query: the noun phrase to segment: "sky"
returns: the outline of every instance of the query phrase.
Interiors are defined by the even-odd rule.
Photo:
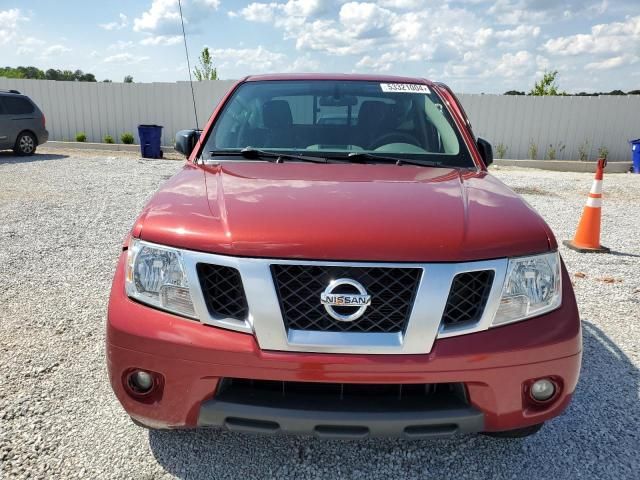
[[[572,93],[640,89],[640,5],[638,0],[406,0],[349,1],[341,0],[273,0],[249,2],[233,0],[182,0],[187,37],[193,66],[202,47],[210,47],[221,79],[236,79],[249,74],[276,72],[337,72],[380,73],[423,77],[447,83],[459,93],[501,93],[512,89],[528,91],[546,70],[559,70],[559,87]],[[34,65],[40,68],[78,69],[95,74],[98,79],[120,80],[131,74],[136,82],[170,82],[188,79],[177,0],[0,0],[0,66]]]

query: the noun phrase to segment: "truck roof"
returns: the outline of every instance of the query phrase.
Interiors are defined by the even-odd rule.
[[[328,80],[351,81],[370,81],[388,83],[414,83],[432,85],[432,81],[422,78],[408,77],[388,75],[370,74],[353,74],[331,73],[284,73],[282,74],[274,74],[252,75],[245,78],[244,81],[248,82],[259,81],[306,80]]]

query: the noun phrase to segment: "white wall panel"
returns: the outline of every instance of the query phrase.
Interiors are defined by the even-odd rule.
[[[596,159],[599,146],[607,147],[610,160],[630,160],[629,140],[640,137],[640,96],[564,97],[539,97],[463,94],[459,97],[472,122],[476,134],[487,139],[495,146],[501,143],[507,147],[506,158],[525,159],[529,157],[529,146],[531,142],[538,146],[538,159],[544,158],[550,144],[556,147],[558,159],[578,159],[580,146],[588,139],[591,160]],[[194,127],[195,123],[191,90],[188,82],[140,84],[65,82],[0,78],[0,89],[16,89],[32,97],[45,113],[51,140],[74,140],[77,132],[84,131],[89,142],[101,142],[108,133],[119,143],[122,132],[132,132],[138,143],[137,124],[158,124],[163,126],[163,144],[172,145],[177,130]],[[204,127],[215,107],[235,81],[194,82],[199,127]],[[564,151],[560,152],[559,145],[565,145]]]

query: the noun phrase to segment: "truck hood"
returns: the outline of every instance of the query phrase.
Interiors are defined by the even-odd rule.
[[[200,251],[240,256],[329,260],[408,262],[467,261],[540,253],[556,247],[555,239],[542,219],[524,200],[487,172],[437,168],[389,165],[274,163],[236,161],[203,167],[188,164],[156,193],[136,223],[133,234],[151,242]]]

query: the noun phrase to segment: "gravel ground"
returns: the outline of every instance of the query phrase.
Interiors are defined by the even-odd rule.
[[[474,435],[449,440],[416,442],[389,440],[342,442],[290,437],[257,437],[218,431],[150,432],[132,425],[110,390],[104,360],[104,322],[109,289],[121,241],[149,195],[182,165],[178,161],[145,161],[124,153],[42,150],[41,155],[21,160],[0,152],[0,420],[0,478],[8,478],[309,478],[344,477],[368,479],[387,478],[638,478],[640,467],[639,347],[640,329],[640,238],[637,222],[640,176],[606,175],[603,240],[614,252],[606,255],[580,255],[562,247],[562,253],[574,280],[584,326],[584,371],[573,401],[566,414],[548,424],[538,435],[527,439],[506,441]],[[494,173],[519,192],[545,217],[561,240],[572,236],[593,177],[589,174],[542,172],[502,168]]]

